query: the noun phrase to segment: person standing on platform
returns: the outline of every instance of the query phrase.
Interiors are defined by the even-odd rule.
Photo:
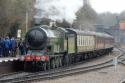
[[[5,41],[5,38],[2,38],[2,54],[4,58],[5,56],[5,43],[4,45]]]
[[[13,57],[12,56],[12,42],[10,38],[9,41],[10,39],[9,51],[9,56]]]
[[[11,52],[12,56],[16,56],[16,53],[17,43],[14,37],[12,37],[11,40],[11,47],[10,45],[11,49]]]
[[[6,37],[4,42],[5,50],[5,57],[8,57],[10,54],[10,41],[9,37]]]
[[[4,56],[3,55],[2,50],[2,39],[0,37],[0,57]]]
[[[20,55],[24,55],[25,53],[25,48],[24,43],[22,39],[21,38],[18,44],[19,49],[19,53]]]
[[[27,54],[27,53],[29,49],[29,47],[26,43],[26,41],[23,41],[24,49],[25,54]]]

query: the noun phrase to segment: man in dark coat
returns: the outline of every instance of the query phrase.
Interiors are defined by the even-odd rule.
[[[24,55],[25,53],[25,48],[24,43],[22,39],[21,38],[18,44],[19,52],[20,55]]]
[[[12,56],[16,56],[16,53],[17,43],[14,37],[12,37],[11,40],[11,45],[10,43],[11,46],[10,47]]]
[[[4,56],[3,55],[2,48],[2,39],[0,37],[0,57]]]

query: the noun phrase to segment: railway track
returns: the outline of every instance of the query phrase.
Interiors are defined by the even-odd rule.
[[[6,77],[11,75],[15,75],[23,72],[14,72],[12,73],[4,74],[0,75],[0,78]]]
[[[123,49],[119,48],[120,51],[124,53],[120,54],[122,55],[117,57],[118,58],[118,62],[123,65],[125,65],[125,48],[121,48]]]
[[[117,57],[119,58],[118,64],[119,63],[125,66],[125,51],[124,53],[125,48],[122,49],[118,49],[123,52],[122,56]],[[125,79],[120,82],[121,83],[125,83]]]
[[[109,60],[102,62],[98,64],[84,67],[76,67],[76,68],[69,66],[71,67],[66,67],[58,69],[47,71],[45,72],[41,71],[43,72],[30,73],[24,74],[24,75],[12,78],[13,77],[9,78],[8,77],[7,79],[5,74],[4,79],[0,77],[0,83],[21,83],[26,82],[28,83],[34,81],[39,81],[49,79],[53,79],[62,77],[76,74],[83,73],[95,70],[104,68],[113,66],[112,61],[113,63],[113,59],[109,59]],[[124,49],[120,49],[121,52],[124,52],[118,56],[119,61],[121,59],[122,59],[124,58],[120,58],[125,54],[125,50]]]
[[[120,59],[119,63],[125,66],[125,56],[122,56],[120,57],[121,61]],[[125,79],[120,82],[121,83],[125,83]],[[125,49],[124,48],[124,50],[125,50]]]

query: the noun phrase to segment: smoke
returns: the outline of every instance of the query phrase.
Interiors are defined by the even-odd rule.
[[[83,0],[36,0],[35,9],[36,7],[37,11],[35,17],[36,18],[46,18],[50,19],[54,21],[56,21],[63,22],[61,21],[66,20],[67,22],[72,24],[74,22],[72,21],[76,19],[76,15],[75,15],[78,10],[83,6]]]

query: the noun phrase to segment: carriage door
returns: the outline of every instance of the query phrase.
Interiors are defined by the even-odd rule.
[[[75,35],[73,34],[69,34],[68,37],[68,53],[75,53]]]

